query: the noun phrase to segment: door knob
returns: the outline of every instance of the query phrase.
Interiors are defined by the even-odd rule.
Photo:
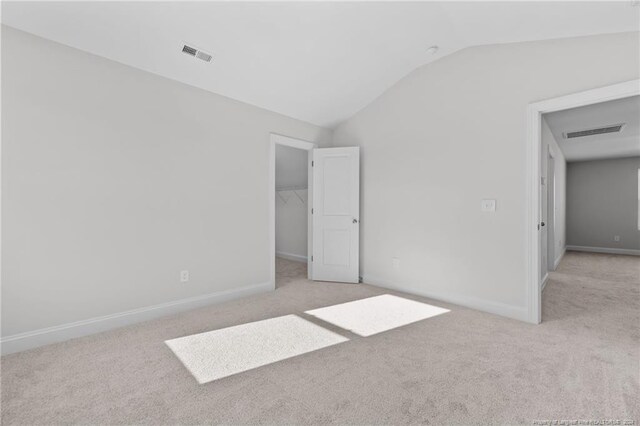
[[[545,222],[541,222],[541,226],[545,227],[543,226],[545,226]]]
[[[358,219],[355,219],[355,217],[352,221],[352,223],[357,224],[358,223]]]

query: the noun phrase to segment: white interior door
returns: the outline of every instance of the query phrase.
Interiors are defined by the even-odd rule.
[[[541,209],[540,216],[541,220],[540,225],[540,253],[541,259],[540,268],[541,266],[540,277],[541,283],[548,271],[548,234],[547,230],[548,202],[548,185],[546,173],[542,173],[541,184],[541,193],[540,197],[541,203]]]
[[[320,281],[332,281],[357,283],[359,276],[359,147],[342,147],[313,149],[312,183],[313,187],[312,224],[312,279]]]
[[[548,200],[547,205],[547,220],[544,227],[547,229],[547,267],[548,271],[555,271],[555,215],[556,208],[555,203],[555,160],[550,154],[548,158],[547,179],[547,196]]]

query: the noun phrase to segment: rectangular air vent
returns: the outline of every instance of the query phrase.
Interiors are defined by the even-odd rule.
[[[197,52],[197,49],[194,48],[187,45],[184,45],[182,51],[184,53],[188,54],[192,56],[195,56]]]
[[[202,60],[206,62],[211,62],[212,58],[212,56],[211,55],[191,46],[187,45],[183,45],[182,52],[189,55],[197,58]]]
[[[196,53],[196,57],[207,62],[210,62],[212,58],[212,56],[208,54],[201,51],[199,51]]]
[[[625,124],[619,124],[606,126],[602,127],[583,130],[563,133],[564,139],[569,139],[590,136],[597,135],[601,134],[614,133],[620,132],[623,128]]]

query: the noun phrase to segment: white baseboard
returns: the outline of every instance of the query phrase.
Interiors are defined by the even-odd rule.
[[[554,271],[555,271],[562,260],[566,252],[567,248],[567,246],[565,245],[562,250],[560,254],[556,259],[554,263]]]
[[[486,300],[464,295],[451,293],[440,293],[421,290],[417,290],[408,286],[401,285],[385,280],[379,279],[370,275],[363,274],[363,281],[364,283],[425,297],[470,308],[522,321],[528,321],[527,309],[523,306],[515,306]]]
[[[278,250],[276,253],[276,257],[278,257],[294,261],[306,263],[308,262],[308,257],[306,256],[283,252],[278,252]]]
[[[547,272],[543,278],[541,285],[541,292],[544,291],[546,285],[549,279],[549,273]]]
[[[274,290],[274,283],[267,282],[234,289],[207,294],[118,313],[31,331],[3,337],[0,340],[1,351],[2,355],[18,352],[45,345],[101,332],[169,315],[256,294]]]
[[[630,249],[612,248],[594,247],[580,246],[568,245],[565,249],[572,251],[591,252],[595,253],[618,254],[640,256],[640,250]]]

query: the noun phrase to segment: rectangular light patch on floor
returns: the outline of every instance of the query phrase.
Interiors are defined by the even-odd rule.
[[[164,341],[197,380],[201,384],[316,350],[347,341],[348,339],[294,315],[279,317]]]
[[[382,295],[304,312],[308,314],[364,337],[369,336],[422,320],[448,312],[449,310],[435,306],[391,295]]]

